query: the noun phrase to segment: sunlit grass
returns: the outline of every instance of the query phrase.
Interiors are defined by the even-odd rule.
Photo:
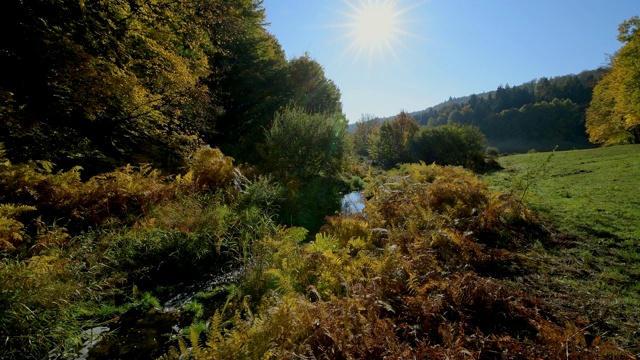
[[[547,296],[567,308],[579,309],[590,322],[610,331],[617,331],[632,351],[640,351],[639,342],[630,339],[637,339],[637,330],[640,326],[640,287],[638,283],[640,276],[640,169],[637,165],[640,161],[640,145],[630,145],[596,149],[556,152],[548,162],[549,170],[545,176],[532,181],[532,185],[524,201],[548,220],[550,224],[561,232],[571,235],[568,242],[563,242],[559,248],[535,249],[538,267],[537,274],[540,284],[535,285]],[[505,169],[485,177],[495,188],[508,191],[516,179],[529,169],[540,167],[550,153],[534,153],[502,157],[499,162]]]

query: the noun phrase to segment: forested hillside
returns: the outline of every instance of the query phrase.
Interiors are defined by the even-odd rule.
[[[174,171],[183,165],[186,155],[205,143],[219,147],[239,160],[257,160],[255,144],[262,142],[276,111],[287,104],[300,106],[311,112],[341,112],[340,94],[336,86],[325,77],[321,65],[307,56],[287,60],[278,42],[264,27],[265,15],[260,3],[252,0],[213,1],[197,0],[163,1],[65,1],[59,0],[15,1],[4,2],[0,22],[3,33],[13,35],[0,37],[0,142],[4,142],[8,158],[15,162],[39,159],[52,161],[58,168],[83,167],[86,175],[93,175],[129,163],[151,163]]]
[[[589,106],[594,86],[609,71],[605,67],[596,70],[586,71],[579,74],[537,79],[517,86],[501,85],[494,91],[454,98],[421,111],[407,112],[422,125],[433,127],[443,125],[472,125],[477,127],[485,134],[490,146],[498,148],[502,152],[525,152],[532,149],[541,150],[550,150],[557,146],[561,149],[583,148],[592,146],[585,131],[586,110]],[[349,129],[355,131],[355,123]],[[371,120],[366,117],[359,122]],[[385,119],[376,118],[378,122]]]

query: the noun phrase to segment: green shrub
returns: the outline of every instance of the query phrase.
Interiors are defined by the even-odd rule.
[[[486,165],[485,162],[486,140],[484,136],[477,127],[466,125],[443,125],[435,127],[428,127],[424,126],[414,135],[410,144],[412,155],[415,162],[422,161],[428,163],[436,163],[439,165],[452,165],[463,166],[470,169],[484,169]]]

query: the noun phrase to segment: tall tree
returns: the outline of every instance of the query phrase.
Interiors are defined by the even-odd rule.
[[[346,145],[347,125],[341,113],[310,113],[300,107],[287,107],[276,114],[271,127],[266,136],[262,165],[263,171],[273,174],[284,187],[286,194],[286,206],[281,208],[281,222],[304,227],[310,230],[318,230],[324,221],[324,217],[338,210],[340,202],[339,192],[341,183],[340,178],[346,159]]]
[[[640,143],[640,17],[636,16],[620,24],[618,39],[624,46],[611,58],[611,70],[595,87],[590,108],[587,111],[586,125],[590,140],[595,143],[611,144],[616,143]]]
[[[375,132],[371,139],[369,147],[369,153],[374,161],[383,168],[390,168],[399,163],[412,161],[409,148],[409,143],[414,134],[419,130],[419,123],[407,113],[403,111],[395,117],[393,121],[384,121],[380,127],[379,131]]]
[[[4,5],[0,21],[5,32],[16,34],[0,39],[0,88],[4,99],[0,139],[6,143],[9,155],[15,162],[35,158],[52,160],[64,166],[80,164],[86,167],[116,166],[126,162],[156,161],[167,166],[189,147],[197,144],[195,116],[189,115],[207,111],[208,93],[200,81],[209,71],[204,52],[210,45],[205,33],[197,28],[196,0],[167,2],[139,0],[99,1],[43,0],[21,1],[10,0]]]
[[[380,129],[380,124],[373,115],[362,115],[360,121],[356,122],[354,131],[350,134],[355,152],[360,156],[364,157],[369,156],[368,151],[373,133]]]

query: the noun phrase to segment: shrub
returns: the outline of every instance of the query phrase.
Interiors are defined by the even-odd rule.
[[[193,178],[194,185],[200,190],[213,190],[224,187],[230,183],[236,173],[233,163],[233,159],[224,155],[218,148],[202,147],[194,153],[190,162],[190,171]]]
[[[440,165],[454,165],[463,166],[470,169],[480,170],[485,168],[485,158],[486,140],[484,136],[477,127],[466,125],[445,125],[434,127],[421,127],[419,131],[413,136],[410,145],[414,162],[423,161],[430,164],[434,162]]]

